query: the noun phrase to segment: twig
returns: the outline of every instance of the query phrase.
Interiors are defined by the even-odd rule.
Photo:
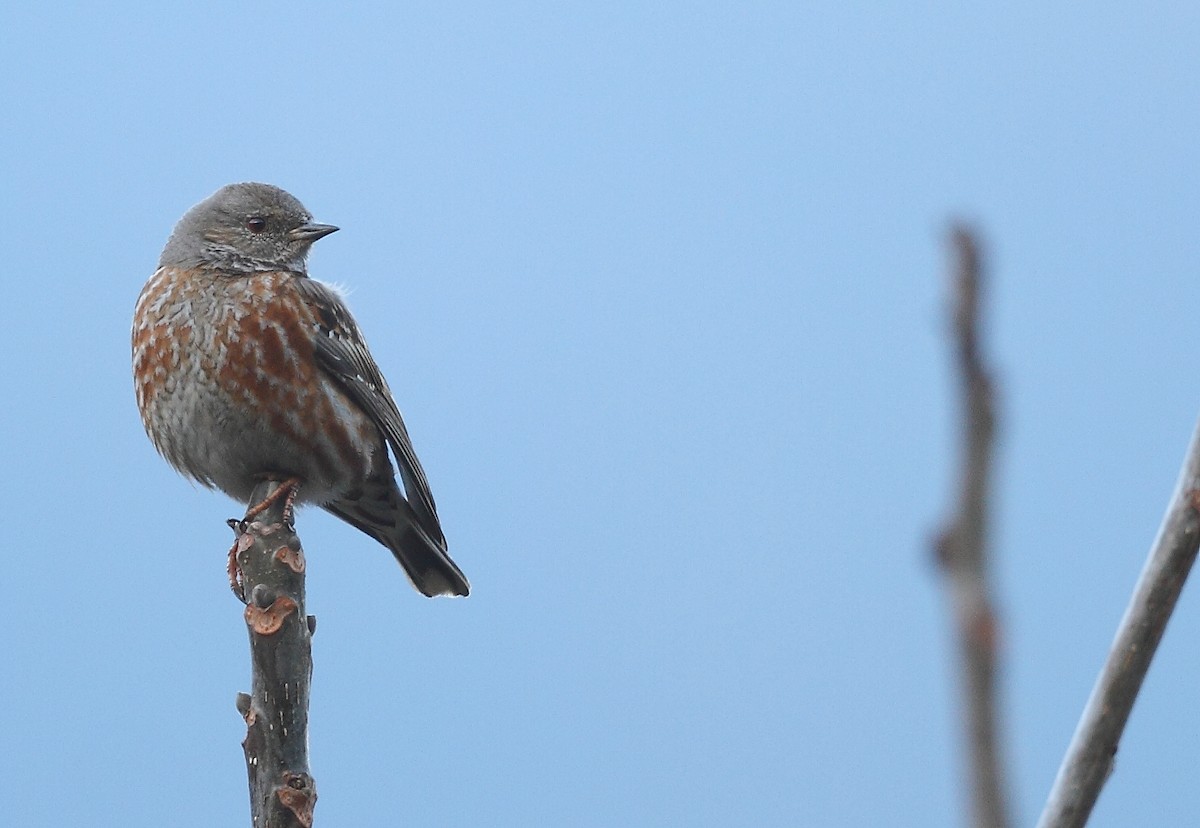
[[[1085,825],[1114,764],[1119,741],[1143,681],[1200,546],[1200,426],[1198,422],[1165,515],[1102,670],[1093,689],[1063,761],[1038,824],[1040,828],[1068,828]]]
[[[249,780],[253,828],[311,828],[317,793],[309,770],[307,725],[311,674],[311,638],[316,619],[305,615],[304,558],[299,539],[285,517],[289,498],[277,497],[250,521],[229,521],[238,537],[234,548],[246,599],[245,618],[249,633],[252,658],[252,693],[238,695],[237,706],[248,726],[243,744]],[[262,504],[281,484],[272,480],[260,484],[251,495],[250,504]]]
[[[998,627],[987,579],[987,543],[989,488],[995,431],[994,392],[989,372],[984,364],[979,340],[981,273],[978,244],[972,232],[960,226],[951,231],[954,252],[953,295],[954,342],[961,382],[963,415],[961,478],[956,512],[937,538],[936,549],[956,623],[963,678],[965,723],[970,751],[973,824],[979,828],[1003,828],[1009,824],[1000,754],[996,678]]]

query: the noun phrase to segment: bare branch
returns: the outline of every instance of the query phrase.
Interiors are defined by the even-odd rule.
[[[988,511],[995,425],[993,384],[980,349],[980,299],[982,278],[978,240],[967,228],[954,227],[951,238],[955,260],[953,276],[953,334],[962,395],[962,463],[956,512],[939,534],[936,549],[956,624],[963,680],[965,725],[970,751],[973,824],[979,828],[1003,828],[1009,824],[1000,751],[996,678],[998,624],[987,579],[987,549]]]
[[[238,695],[237,706],[248,726],[243,744],[250,786],[252,825],[256,828],[311,828],[317,793],[309,771],[307,726],[311,673],[311,637],[316,619],[305,615],[305,563],[300,541],[285,516],[290,510],[290,497],[277,497],[258,514],[248,511],[249,520],[229,522],[237,534],[231,572],[240,576],[252,657],[252,692]],[[265,501],[282,487],[277,481],[267,481],[255,488],[250,503]]]
[[[1117,632],[1106,662],[1093,689],[1039,821],[1039,828],[1068,828],[1085,825],[1114,764],[1119,741],[1143,681],[1200,546],[1200,426],[1198,422],[1162,524]]]

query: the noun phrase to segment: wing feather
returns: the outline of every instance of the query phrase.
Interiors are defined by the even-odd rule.
[[[306,277],[297,279],[295,283],[302,297],[316,313],[320,335],[316,340],[316,357],[321,368],[332,377],[379,427],[394,454],[406,496],[421,529],[445,551],[446,543],[437,515],[436,506],[424,471],[417,457],[405,424],[384,377],[369,351],[357,324],[336,290],[321,282]]]

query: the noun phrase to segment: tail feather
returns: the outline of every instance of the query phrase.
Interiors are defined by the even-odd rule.
[[[434,516],[433,533],[424,529],[415,512],[400,491],[394,479],[389,475],[374,475],[359,492],[324,505],[326,510],[379,541],[393,553],[416,588],[426,596],[452,595],[465,597],[469,592],[469,583],[460,569],[448,555],[446,542]]]

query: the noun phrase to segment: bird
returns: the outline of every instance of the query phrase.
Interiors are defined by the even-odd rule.
[[[312,245],[340,228],[317,222],[297,198],[272,184],[249,182],[226,185],[187,211],[177,223],[136,302],[132,326],[132,363],[136,399],[144,428],[159,453],[180,474],[245,503],[262,480],[287,481],[296,504],[314,503],[383,544],[392,552],[417,590],[427,596],[467,596],[471,587],[450,555],[432,494],[397,404],[339,289],[308,276],[306,261]]]

